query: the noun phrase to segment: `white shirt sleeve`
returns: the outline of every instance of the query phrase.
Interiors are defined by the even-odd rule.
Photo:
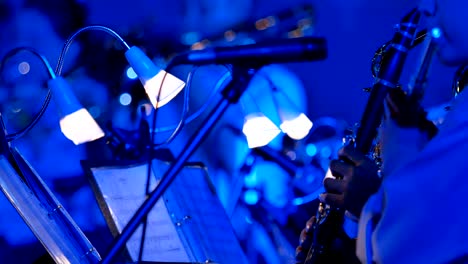
[[[451,122],[445,129],[441,129],[438,135],[419,152],[409,157],[405,163],[397,167],[389,174],[385,174],[380,190],[368,200],[361,215],[357,251],[359,257],[365,263],[371,258],[378,263],[447,263],[459,256],[468,253],[468,210],[465,206],[468,202],[468,159],[466,154],[468,150],[468,122]]]

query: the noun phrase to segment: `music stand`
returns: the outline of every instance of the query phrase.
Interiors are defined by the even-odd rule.
[[[207,173],[205,166],[201,163],[187,162],[176,179],[148,214],[148,225],[146,229],[142,259],[146,263],[247,263],[246,259],[235,234],[229,219],[222,206]],[[146,198],[145,189],[147,178],[147,162],[129,163],[118,162],[114,161],[95,163],[88,161],[82,161],[82,165],[89,180],[93,191],[111,232],[115,236],[120,235],[126,224]],[[164,174],[171,164],[171,159],[166,155],[160,155],[152,161],[151,189],[155,188]],[[123,253],[126,259],[132,262],[138,261],[138,256],[143,229],[141,225],[125,244]]]

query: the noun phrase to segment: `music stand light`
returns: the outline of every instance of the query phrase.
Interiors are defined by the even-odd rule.
[[[246,116],[245,119],[242,131],[246,137],[249,148],[255,148],[264,146],[270,143],[281,131],[270,119],[260,112],[256,112]]]
[[[26,128],[19,132],[11,135],[7,135],[7,140],[11,141],[16,139],[31,129],[43,115],[50,101],[52,94],[56,102],[61,115],[60,125],[62,133],[76,145],[99,139],[105,134],[87,110],[83,108],[73,93],[70,87],[61,75],[65,57],[73,41],[80,33],[91,30],[97,30],[105,32],[118,39],[127,50],[125,53],[127,60],[139,78],[154,108],[158,108],[166,104],[176,96],[185,87],[185,82],[170,74],[156,66],[138,47],[130,47],[116,32],[109,28],[97,25],[82,28],[75,32],[65,43],[59,58],[55,72],[51,68],[49,63],[46,58],[32,48],[26,47],[21,47],[13,49],[3,58],[1,67],[3,68],[3,61],[17,53],[24,50],[32,53],[40,58],[47,69],[50,77],[48,82],[49,90],[40,112],[35,116],[33,120]]]
[[[9,142],[14,140],[29,132],[43,115],[49,104],[52,94],[59,110],[61,115],[60,124],[61,130],[63,134],[77,145],[87,142],[95,140],[104,136],[104,132],[102,130],[86,109],[79,103],[70,86],[65,79],[55,74],[46,58],[37,51],[29,47],[18,47],[9,51],[2,59],[0,70],[3,70],[6,60],[20,52],[25,51],[29,52],[39,58],[48,71],[49,79],[47,83],[49,89],[40,111],[36,114],[31,122],[24,128],[18,132],[6,135],[6,140]]]
[[[79,102],[68,83],[65,79],[59,76],[60,77],[53,78],[48,81],[48,86],[52,93],[53,98],[61,115],[60,122],[60,127],[63,134],[76,145],[96,140],[103,137],[105,134],[91,115]]]

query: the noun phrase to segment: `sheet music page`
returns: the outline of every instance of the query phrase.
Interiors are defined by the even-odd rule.
[[[102,193],[111,215],[120,233],[139,207],[143,202],[145,198],[145,191],[147,179],[147,164],[123,168],[109,168],[101,167],[92,169],[97,184]],[[191,262],[176,228],[169,214],[164,202],[161,198],[156,204],[148,215],[148,224],[146,232],[143,260],[148,261],[181,262]],[[132,260],[137,261],[142,233],[142,226],[141,224],[129,240],[126,245]],[[150,191],[156,187],[159,182],[152,173]]]

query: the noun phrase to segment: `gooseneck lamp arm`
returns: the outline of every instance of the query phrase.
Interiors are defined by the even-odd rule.
[[[107,33],[114,37],[129,51],[130,47],[124,40],[121,36],[111,29],[104,26],[97,25],[93,25],[91,26],[83,27],[77,31],[67,39],[63,47],[62,51],[58,60],[55,72],[58,76],[60,76],[62,71],[65,57],[70,47],[73,42],[77,37],[79,35],[84,32],[93,30],[102,31]]]
[[[65,115],[61,120],[61,128],[66,137],[73,141],[75,144],[79,144],[96,139],[105,135],[86,110],[80,105],[66,82],[61,76],[65,57],[72,43],[81,32],[92,30],[100,30],[108,33],[120,41],[123,46],[129,50],[132,48],[114,31],[106,27],[100,26],[89,26],[81,29],[74,33],[65,43],[58,61],[55,72],[52,69],[47,59],[34,49],[27,47],[21,47],[13,49],[4,56],[1,66],[2,71],[4,66],[4,61],[22,51],[28,51],[40,58],[49,73],[50,79],[48,83],[49,89],[42,106],[39,112],[35,115],[30,123],[22,130],[6,136],[7,141],[10,142],[21,137],[32,129],[42,117],[46,110],[50,102],[53,93],[57,93],[57,102],[67,109],[61,109]],[[86,127],[86,129],[79,131],[74,131],[78,127]],[[66,116],[73,113],[75,116],[71,118]],[[82,135],[80,133],[89,133]]]
[[[61,109],[66,115],[71,114],[77,110],[74,116],[83,120],[79,122],[66,116],[62,117],[61,124],[62,132],[76,144],[79,144],[96,139],[105,135],[86,110],[83,109],[69,88],[67,83],[61,77],[64,59],[72,43],[80,33],[90,30],[98,30],[106,32],[113,36],[121,42],[123,46],[129,50],[131,49],[127,43],[115,32],[107,27],[99,26],[89,26],[81,29],[75,33],[66,41],[59,58],[55,72],[52,69],[47,59],[34,49],[27,47],[19,47],[12,50],[5,55],[2,62],[0,71],[4,66],[4,61],[22,51],[28,51],[41,59],[47,70],[50,76],[49,87],[47,94],[40,110],[33,118],[31,122],[23,129],[19,131],[6,136],[7,141],[10,142],[21,137],[32,129],[42,117],[46,110],[50,102],[53,92],[57,93],[57,98],[67,110]],[[88,130],[75,132],[76,126],[83,127],[84,121]],[[93,135],[80,135],[81,132],[93,131]]]
[[[159,108],[171,101],[185,86],[185,82],[170,74],[156,66],[149,57],[146,56],[142,50],[135,46],[130,47],[116,32],[109,28],[99,25],[93,25],[82,28],[72,35],[66,42],[60,55],[56,69],[56,74],[60,76],[63,66],[64,58],[70,46],[75,38],[80,34],[86,31],[95,30],[106,32],[117,39],[126,49],[125,56],[128,62],[139,78],[154,108]]]
[[[73,34],[65,43],[58,61],[55,73],[59,80],[64,64],[64,59],[72,43],[81,33],[93,30],[102,31],[109,34],[118,40],[126,49],[125,56],[128,62],[139,78],[154,108],[160,107],[164,105],[174,98],[185,86],[185,82],[170,74],[156,66],[149,57],[146,56],[142,50],[135,46],[131,47],[113,30],[104,26],[96,25],[92,25],[80,29]],[[100,128],[88,112],[80,106],[70,89],[62,88],[66,82],[61,80],[50,83],[53,91],[61,95],[59,98],[63,116],[60,122],[61,129],[67,138],[71,139],[75,144],[79,144],[94,140],[104,136],[104,132]]]
[[[56,76],[53,70],[48,61],[44,56],[34,49],[29,47],[18,47],[11,50],[5,55],[0,63],[0,72],[2,72],[5,66],[5,62],[10,58],[14,56],[20,52],[28,52],[34,55],[39,58],[47,70],[48,74],[51,79],[55,79]],[[41,118],[46,110],[49,103],[51,99],[51,93],[50,89],[49,89],[39,112],[35,115],[30,123],[24,128],[17,132],[6,135],[6,140],[9,142],[13,141],[21,137],[30,131],[37,123]]]

